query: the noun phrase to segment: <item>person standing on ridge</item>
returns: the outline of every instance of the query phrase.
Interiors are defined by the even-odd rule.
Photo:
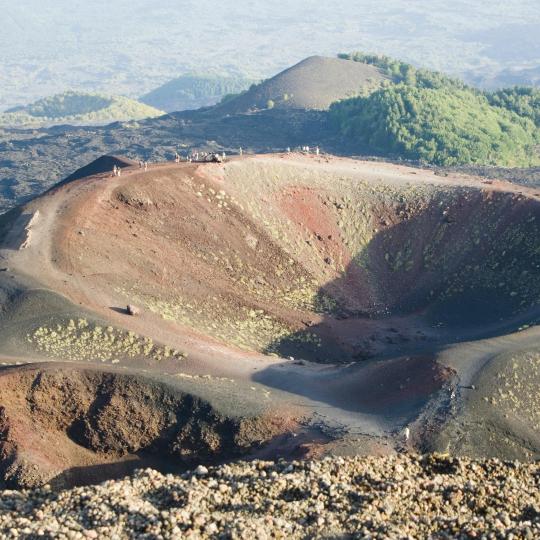
[[[410,431],[409,427],[405,427],[403,433],[403,437],[406,444],[409,440],[410,436]]]

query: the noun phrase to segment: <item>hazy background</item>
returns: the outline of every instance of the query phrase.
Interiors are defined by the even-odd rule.
[[[267,77],[309,55],[318,54],[328,55],[355,50],[388,54],[410,62],[461,76],[470,82],[485,86],[520,83],[534,83],[540,80],[540,0],[384,0],[301,1],[297,0],[210,1],[206,0],[20,0],[0,0],[2,19],[0,40],[0,110],[69,89],[104,92],[137,97],[188,71],[215,72],[259,78]]]

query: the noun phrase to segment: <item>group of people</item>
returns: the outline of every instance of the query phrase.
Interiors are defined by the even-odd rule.
[[[115,164],[112,171],[113,176],[118,177],[120,177],[123,169]],[[148,163],[149,162],[140,160],[138,163],[139,167],[139,169],[143,169],[145,171],[149,170],[148,169]]]
[[[198,152],[193,152],[187,156],[186,161],[191,162],[221,162],[225,160],[226,156],[225,152],[220,153],[216,152],[200,152],[196,151]],[[175,160],[178,164],[181,160],[181,158],[177,152],[175,156]]]
[[[225,160],[226,156],[225,152],[220,153],[214,152],[201,152],[195,151],[188,154],[185,159],[186,162],[222,162]],[[138,162],[139,168],[148,171],[148,161],[141,160]],[[115,164],[113,168],[113,176],[121,176],[121,167]],[[306,145],[301,147],[301,151],[305,153],[310,154],[313,149]],[[182,156],[175,150],[175,162],[179,163],[183,161]],[[315,155],[320,155],[320,150],[318,146],[314,150]],[[243,156],[243,148],[239,147],[239,155]],[[289,155],[291,152],[291,148],[287,146],[286,151]]]
[[[310,146],[302,146],[301,149],[302,152],[309,154],[311,153],[311,149]],[[314,149],[315,156],[316,155],[320,155],[320,150],[318,146]],[[289,152],[289,149],[288,150]]]

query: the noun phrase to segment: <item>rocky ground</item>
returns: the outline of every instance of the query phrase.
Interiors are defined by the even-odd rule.
[[[136,160],[143,159],[151,163],[174,159],[175,150],[185,155],[191,150],[206,151],[225,151],[228,155],[238,152],[239,146],[248,153],[280,150],[307,144],[312,146],[323,145],[326,150],[337,151],[332,134],[324,120],[324,113],[316,111],[269,110],[251,114],[223,115],[205,110],[169,114],[159,119],[149,119],[137,122],[113,123],[108,126],[86,127],[68,126],[27,130],[0,129],[0,214],[41,193],[77,170],[104,154],[120,154]]]
[[[114,123],[108,126],[86,127],[63,126],[28,130],[0,129],[0,214],[36,196],[103,154],[120,154],[136,160],[143,159],[153,163],[174,159],[175,150],[185,155],[191,150],[224,151],[229,155],[237,153],[241,146],[246,153],[271,152],[305,145],[316,146],[335,154],[348,155],[359,153],[359,148],[347,148],[336,136],[322,111],[285,110],[275,109],[246,114],[222,114],[213,110],[175,112],[164,117],[136,122]],[[540,186],[540,174],[538,168],[526,169],[509,169],[490,167],[460,167],[457,171],[494,178],[505,179],[524,186],[535,187]],[[436,169],[439,175],[452,174],[456,169]]]
[[[540,465],[496,460],[475,461],[438,455],[402,455],[382,458],[328,458],[321,461],[289,462],[244,462],[207,469],[202,466],[181,476],[163,475],[150,469],[140,470],[131,478],[55,493],[48,487],[33,491],[5,491],[0,493],[0,534],[2,538],[180,538],[382,538],[538,538],[540,534]]]
[[[187,467],[244,457],[265,442],[275,453],[252,456],[265,459],[309,457],[289,445],[300,445],[297,425],[317,431],[306,444],[337,444],[344,437],[352,454],[395,452],[397,437],[409,425],[411,446],[419,451],[446,451],[454,455],[535,461],[540,457],[540,402],[535,398],[540,380],[540,311],[540,204],[535,189],[459,175],[444,177],[422,169],[333,157],[280,153],[229,159],[223,164],[152,164],[146,172],[127,166],[120,177],[99,174],[62,185],[2,219],[0,290],[0,399],[9,433],[0,435],[0,463],[10,487],[36,487],[48,482],[56,489],[80,484],[82,472],[103,474],[92,482],[108,479],[102,465],[145,452],[175,461],[188,442],[193,451]],[[253,416],[293,420],[262,434],[250,431],[249,444],[221,445],[226,438]],[[154,391],[145,380],[155,376],[172,391]],[[194,407],[175,393],[195,397],[209,407]],[[146,460],[132,468],[164,468]],[[133,383],[110,383],[112,372]],[[137,317],[126,314],[127,304],[140,308]],[[103,375],[84,376],[87,366]],[[54,481],[75,479],[71,484],[58,486]],[[6,444],[10,462],[1,456]]]

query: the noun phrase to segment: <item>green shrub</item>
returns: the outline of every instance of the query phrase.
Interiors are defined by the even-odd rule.
[[[540,128],[540,89],[529,87],[512,87],[514,88],[503,89],[496,92],[486,94],[491,105],[509,110],[523,117],[528,118],[534,122]]]
[[[437,72],[421,69],[385,56],[369,55],[358,52],[338,55],[342,58],[377,66],[392,82],[363,95],[333,104],[329,112],[330,120],[346,143],[360,152],[417,160],[440,165],[453,165],[470,163],[507,166],[526,166],[538,164],[540,160],[536,147],[540,139],[540,90],[527,88],[517,88],[488,93],[469,87],[462,82]]]
[[[533,146],[539,141],[537,129],[531,120],[519,116],[514,112],[491,106],[487,98],[477,92],[445,86],[437,88],[417,87],[403,83],[380,89],[369,95],[343,101],[333,105],[330,112],[331,117],[343,137],[361,151],[375,154],[397,156],[442,165],[473,163],[513,166],[526,166],[539,162]]]

